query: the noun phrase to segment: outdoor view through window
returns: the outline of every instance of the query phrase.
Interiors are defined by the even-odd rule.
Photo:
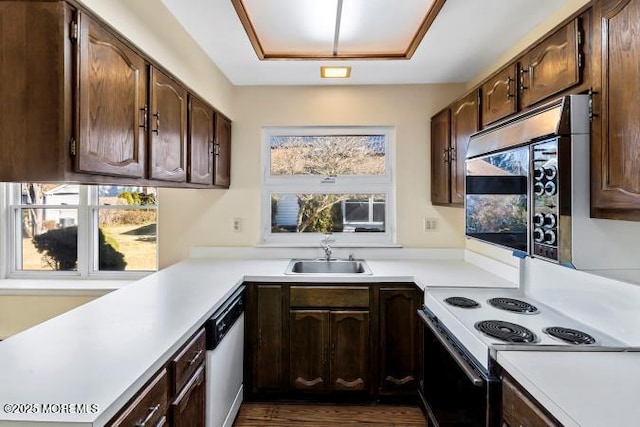
[[[306,135],[272,135],[268,137],[269,162],[269,173],[266,179],[270,212],[270,233],[275,234],[312,233],[359,233],[363,232],[384,233],[387,229],[387,210],[390,181],[388,167],[388,134],[366,134]]]
[[[155,187],[85,186],[74,184],[57,184],[23,183],[16,184],[13,199],[13,220],[17,246],[21,249],[15,253],[15,269],[19,271],[154,271],[157,267],[156,227],[157,220]]]

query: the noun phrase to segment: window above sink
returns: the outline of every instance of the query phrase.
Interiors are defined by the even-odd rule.
[[[262,244],[315,244],[323,233],[332,233],[335,245],[380,244],[384,245],[393,244],[395,240],[395,186],[393,176],[393,158],[395,138],[395,129],[391,127],[268,127],[263,129],[263,168],[264,174],[262,204]]]

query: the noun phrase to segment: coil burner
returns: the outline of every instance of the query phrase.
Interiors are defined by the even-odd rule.
[[[499,339],[506,342],[515,343],[531,343],[536,341],[536,336],[533,332],[526,328],[516,324],[504,321],[496,320],[486,320],[475,323],[475,328],[479,331],[491,337]]]
[[[523,301],[517,299],[509,298],[501,298],[493,298],[488,300],[488,303],[496,308],[513,312],[531,314],[537,313],[539,312],[538,308],[533,305]]]

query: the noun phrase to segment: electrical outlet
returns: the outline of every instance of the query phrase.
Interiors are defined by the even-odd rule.
[[[437,218],[424,218],[424,231],[427,232],[432,232],[436,231],[438,227]]]
[[[233,232],[241,232],[242,230],[242,219],[240,218],[233,218],[232,224],[232,228]]]

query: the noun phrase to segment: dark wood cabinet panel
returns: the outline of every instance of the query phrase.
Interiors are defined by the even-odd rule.
[[[290,317],[290,366],[291,390],[303,390],[326,391],[330,385],[328,380],[329,368],[328,360],[329,342],[329,310],[291,310]]]
[[[116,418],[107,424],[110,427],[125,427],[141,425],[155,425],[159,423],[166,414],[169,404],[169,376],[166,369],[162,369],[140,392],[138,392]]]
[[[201,364],[205,361],[206,341],[205,329],[201,328],[177,354],[172,358],[170,366],[173,380],[172,389],[175,393],[181,390]]]
[[[502,380],[502,424],[507,426],[526,427],[556,427],[562,425],[545,412],[539,405],[539,404],[527,396],[516,383],[512,382],[510,378],[505,376]]]
[[[187,161],[187,91],[178,83],[157,69],[151,68],[151,96],[150,123],[149,174],[151,179],[181,182],[186,181]]]
[[[214,126],[215,114],[212,108],[194,96],[189,96],[189,170],[188,179],[190,183],[195,183],[212,185],[214,165],[213,161],[214,155]]]
[[[481,87],[482,127],[490,124],[517,112],[517,98],[518,88],[516,78],[516,74],[517,68],[516,64],[510,64],[485,82]]]
[[[591,200],[592,216],[604,218],[640,221],[640,173],[638,173],[638,159],[640,159],[640,105],[637,101],[640,97],[640,39],[637,35],[640,31],[640,0],[601,0],[594,3],[594,59],[592,63],[594,72],[594,110],[595,114],[592,126]]]
[[[431,202],[435,205],[448,205],[450,202],[450,185],[451,169],[449,156],[451,143],[451,109],[445,109],[431,118]]]
[[[251,320],[247,329],[255,332],[246,336],[251,340],[247,341],[248,359],[251,364],[251,388],[253,392],[281,392],[283,388],[283,359],[285,352],[285,344],[289,345],[283,338],[283,285],[260,285],[247,287],[247,313]]]
[[[464,202],[464,187],[466,154],[471,135],[479,130],[479,93],[475,90],[453,104],[451,108],[451,124],[452,122],[450,155],[451,167],[451,199],[450,201],[452,205],[463,206]]]
[[[217,186],[226,187],[230,187],[230,176],[231,172],[230,168],[231,164],[231,122],[225,117],[216,112],[215,138],[214,149],[214,168],[215,172],[214,184]]]
[[[414,393],[418,387],[417,380],[419,362],[418,331],[419,321],[416,313],[421,303],[421,294],[414,288],[381,288],[379,295],[380,339],[379,343],[380,363],[380,393],[392,392],[396,393],[400,391]]]
[[[148,67],[145,61],[98,23],[83,13],[78,14],[79,33],[78,126],[78,134],[76,162],[76,171],[81,172],[142,178],[144,174],[144,163],[146,142],[147,96]]]
[[[366,391],[369,387],[369,312],[363,311],[331,311],[330,316],[330,363],[331,389],[339,391]]]
[[[171,418],[173,427],[204,427],[206,414],[206,396],[205,373],[204,364],[201,364],[184,388],[174,400],[171,405]]]
[[[525,108],[578,84],[581,80],[581,64],[582,60],[581,45],[582,36],[580,34],[579,20],[577,17],[545,39],[520,59],[519,84],[521,106]]]

